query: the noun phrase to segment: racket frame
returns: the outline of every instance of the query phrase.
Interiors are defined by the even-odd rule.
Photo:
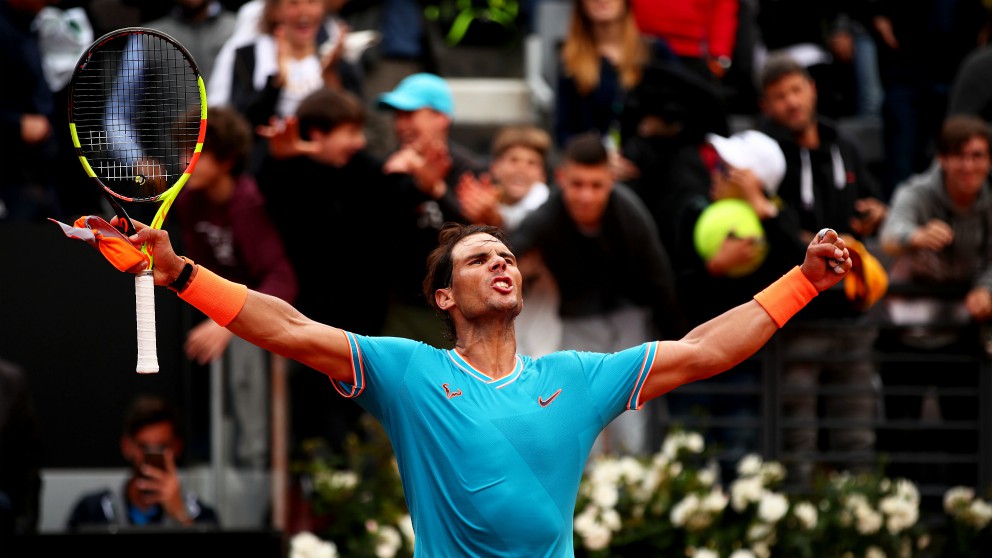
[[[120,202],[139,203],[160,203],[148,227],[160,230],[167,214],[182,188],[188,180],[201,154],[207,124],[207,106],[206,91],[202,75],[194,59],[188,50],[174,38],[164,32],[144,27],[126,27],[109,32],[94,41],[80,57],[70,80],[68,99],[68,120],[72,142],[86,175],[97,184],[118,218],[117,229],[128,237],[137,231],[132,220]],[[78,78],[96,51],[109,41],[139,34],[155,35],[170,44],[179,51],[195,75],[199,92],[200,114],[200,124],[194,151],[185,169],[173,184],[160,193],[152,197],[138,198],[121,195],[109,187],[92,168],[78,136],[74,114],[74,94]],[[146,244],[142,244],[141,251],[148,256],[149,267],[135,276],[138,355],[136,371],[143,374],[159,372],[157,355],[154,307],[153,257]]]

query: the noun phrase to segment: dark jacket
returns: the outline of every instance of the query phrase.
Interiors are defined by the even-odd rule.
[[[126,490],[124,486],[117,492],[106,489],[87,494],[80,498],[74,506],[67,523],[67,528],[72,531],[109,525],[144,527],[150,526],[171,527],[179,527],[180,524],[159,508],[147,516],[147,523],[135,522],[131,515],[130,506],[125,497]],[[219,519],[215,510],[201,500],[196,494],[190,492],[185,495],[187,513],[197,527],[219,526]]]
[[[520,255],[537,248],[558,283],[561,297],[560,312],[563,317],[582,317],[612,311],[630,303],[651,309],[659,334],[666,339],[680,338],[685,331],[685,323],[677,304],[675,292],[675,276],[668,253],[661,243],[653,220],[638,197],[626,186],[617,183],[608,202],[600,231],[595,234],[583,233],[568,215],[560,191],[556,191],[542,206],[529,215],[509,237],[511,248]]]
[[[820,147],[812,150],[801,147],[794,140],[791,132],[764,119],[759,122],[759,129],[778,141],[786,160],[786,172],[776,192],[781,199],[783,212],[791,213],[798,222],[799,230],[814,233],[829,226],[840,234],[848,234],[857,237],[851,227],[851,221],[856,215],[855,204],[857,200],[871,197],[884,201],[879,184],[866,168],[853,141],[840,133],[834,124],[827,119],[819,117]],[[837,287],[822,293],[796,317],[803,319],[854,317],[861,314],[846,300],[841,282]]]

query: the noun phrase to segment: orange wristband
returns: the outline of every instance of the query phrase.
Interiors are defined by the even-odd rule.
[[[179,297],[201,311],[220,325],[226,327],[238,314],[244,305],[247,298],[248,290],[247,286],[227,280],[201,266],[197,266],[196,272],[186,288],[179,293]]]
[[[817,290],[802,272],[797,266],[753,297],[765,310],[780,328],[784,326],[786,322],[803,308],[818,294]]]

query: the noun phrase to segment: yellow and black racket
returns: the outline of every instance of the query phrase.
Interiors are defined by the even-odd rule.
[[[149,28],[131,27],[113,31],[96,40],[81,57],[71,77],[68,108],[71,137],[85,172],[98,184],[118,217],[121,231],[129,236],[136,231],[120,202],[160,203],[149,227],[161,228],[166,215],[199,158],[207,123],[207,104],[204,83],[193,58],[183,46],[166,34]],[[158,372],[152,268],[154,262],[146,247],[141,248],[149,256],[150,268],[136,276],[136,302],[138,351],[137,373]]]

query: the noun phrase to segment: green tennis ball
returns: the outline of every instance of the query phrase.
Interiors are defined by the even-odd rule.
[[[719,250],[725,238],[731,234],[739,238],[752,238],[758,240],[760,248],[754,258],[745,264],[736,267],[727,272],[730,277],[740,277],[750,274],[762,264],[767,254],[767,244],[765,240],[765,232],[759,217],[748,203],[742,200],[730,198],[712,203],[702,212],[696,222],[693,233],[695,249],[703,260],[708,262]]]

